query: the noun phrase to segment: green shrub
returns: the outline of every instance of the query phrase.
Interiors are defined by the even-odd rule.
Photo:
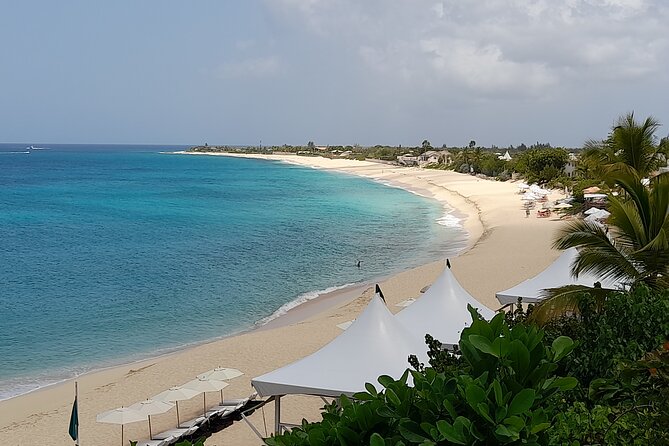
[[[665,340],[669,339],[669,292],[660,293],[652,292],[642,285],[629,293],[613,293],[608,296],[603,306],[599,309],[593,299],[584,299],[580,306],[580,319],[573,317],[562,318],[544,327],[549,340],[558,336],[567,335],[577,343],[573,353],[560,364],[559,372],[576,377],[582,385],[586,389],[595,378],[612,378],[618,375],[622,363],[636,361],[642,358],[647,352],[657,349]]]

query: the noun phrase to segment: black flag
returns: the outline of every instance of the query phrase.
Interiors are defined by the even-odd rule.
[[[384,296],[378,284],[376,284],[375,293],[379,294],[379,295],[385,304],[386,302],[386,301]]]

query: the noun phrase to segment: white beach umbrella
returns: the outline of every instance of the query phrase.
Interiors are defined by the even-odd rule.
[[[196,377],[211,380],[226,381],[243,375],[243,372],[232,368],[218,367],[214,369],[199,375]],[[221,403],[223,403],[223,391],[221,388]]]
[[[132,408],[124,407],[114,409],[101,413],[96,416],[96,421],[100,423],[119,424],[121,425],[121,445],[124,446],[124,424],[127,424],[146,420],[147,416]]]
[[[530,201],[537,200],[539,197],[533,193],[529,192],[520,197],[521,200],[526,201]]]
[[[591,215],[598,212],[599,210],[600,209],[596,208],[593,207],[584,212],[585,215]]]
[[[589,216],[585,219],[589,221],[594,220],[605,219],[609,217],[611,215],[610,212],[606,211],[607,210],[601,209],[592,208],[585,212]],[[596,209],[593,212],[592,209]]]
[[[529,189],[530,186],[523,182],[519,183],[518,183],[517,187],[520,189],[526,190],[524,189]]]
[[[164,413],[168,411],[175,406],[173,404],[168,402],[155,400],[151,399],[148,399],[132,405],[131,404],[130,408],[135,410],[141,414],[148,418],[148,423],[149,429],[150,439],[153,439],[152,435],[151,422],[151,415],[155,415]]]
[[[177,426],[180,426],[179,407],[178,402],[181,401],[190,399],[198,395],[200,392],[191,389],[185,388],[179,386],[171,387],[171,388],[152,397],[153,400],[169,402],[174,402],[176,405],[177,422]]]
[[[197,378],[212,380],[223,381],[229,380],[243,375],[243,372],[232,368],[218,367],[202,374],[198,375]]]
[[[530,189],[530,192],[535,193],[533,194],[544,196],[549,194],[551,192],[545,189],[544,189],[537,185],[531,185],[529,189]]]
[[[562,202],[564,203],[559,203],[553,206],[553,209],[565,209],[573,207],[571,204]]]
[[[206,392],[218,392],[229,385],[229,384],[223,381],[207,379],[199,377],[186,383],[181,387],[187,388],[198,391],[203,394],[203,414],[206,414]]]

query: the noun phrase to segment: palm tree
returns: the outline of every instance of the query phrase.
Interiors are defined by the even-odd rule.
[[[584,272],[591,272],[603,278],[616,280],[635,286],[642,283],[653,289],[669,288],[669,172],[656,176],[647,187],[642,184],[642,178],[635,170],[628,168],[609,170],[609,179],[618,186],[624,194],[609,197],[609,230],[597,224],[579,220],[568,223],[559,233],[553,247],[562,250],[575,247],[580,249],[571,269],[572,274],[576,276]],[[569,286],[546,290],[547,299],[535,309],[533,318],[540,322],[567,311],[577,311],[579,298],[587,290],[601,301],[609,290],[597,289],[580,286]]]
[[[621,165],[625,165],[635,170],[641,177],[646,177],[660,166],[661,159],[660,155],[664,150],[663,144],[657,144],[655,134],[660,125],[654,117],[648,117],[641,123],[635,121],[633,111],[619,118],[607,139],[600,141],[591,140],[586,142],[584,146],[583,159],[587,162],[602,166],[601,172],[604,176],[612,169],[620,168]]]

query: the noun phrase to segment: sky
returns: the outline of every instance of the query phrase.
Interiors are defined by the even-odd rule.
[[[603,139],[618,117],[633,110],[639,119],[651,115],[664,124],[657,136],[669,135],[669,32],[669,3],[665,0],[279,0],[214,1],[130,0],[102,1],[0,0],[0,142],[159,144],[304,144],[419,145],[426,138],[435,146],[465,146],[471,139],[486,147],[550,142],[553,146],[580,147],[586,139]]]

